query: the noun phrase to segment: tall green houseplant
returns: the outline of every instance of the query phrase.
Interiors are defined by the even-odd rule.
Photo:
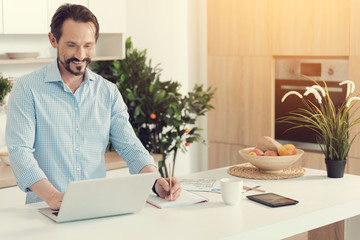
[[[165,159],[171,154],[173,154],[173,169],[174,167],[178,150],[186,151],[190,144],[194,142],[206,143],[199,133],[202,129],[195,126],[197,118],[204,115],[214,107],[209,102],[214,97],[215,90],[210,88],[204,89],[202,85],[195,85],[192,91],[184,96],[179,92],[181,85],[175,81],[160,81],[160,76],[161,70],[158,65],[151,67],[151,59],[147,62],[146,50],[141,51],[134,48],[130,37],[126,41],[126,55],[125,59],[118,61],[97,62],[92,65],[93,70],[116,84],[124,99],[127,105],[131,123],[135,132],[147,150],[152,153],[162,154],[163,157],[158,166],[160,174],[164,177],[168,177],[168,170],[165,165]]]
[[[3,106],[5,97],[10,91],[12,87],[12,84],[8,78],[4,78],[0,72],[0,111],[2,107]]]

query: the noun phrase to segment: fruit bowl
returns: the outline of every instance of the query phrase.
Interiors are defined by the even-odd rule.
[[[249,147],[251,148],[247,148],[240,150],[239,149],[239,153],[243,159],[250,163],[256,167],[262,172],[269,173],[278,173],[282,172],[283,169],[290,166],[298,160],[304,153],[304,151],[300,149],[296,149],[296,154],[294,155],[280,156],[265,156],[249,155],[249,153],[255,148],[253,147]]]

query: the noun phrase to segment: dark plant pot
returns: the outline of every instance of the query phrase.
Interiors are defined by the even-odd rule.
[[[346,162],[346,160],[327,160],[325,159],[326,166],[327,170],[327,176],[330,178],[342,178],[344,175],[345,168]]]

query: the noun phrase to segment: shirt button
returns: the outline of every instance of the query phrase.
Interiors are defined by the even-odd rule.
[[[79,108],[75,107],[75,111],[79,110],[77,109]]]
[[[75,170],[80,171],[80,167],[76,167],[78,168]]]
[[[79,128],[76,128],[76,131],[79,131]]]
[[[79,151],[79,148],[75,148],[76,151]]]

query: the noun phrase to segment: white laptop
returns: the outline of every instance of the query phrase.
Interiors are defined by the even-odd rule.
[[[150,193],[158,172],[153,172],[120,177],[103,178],[70,182],[65,193],[61,207],[59,211],[55,211],[49,208],[43,208],[39,209],[40,212],[57,222],[64,222],[85,219],[109,216],[139,212],[143,208]]]

